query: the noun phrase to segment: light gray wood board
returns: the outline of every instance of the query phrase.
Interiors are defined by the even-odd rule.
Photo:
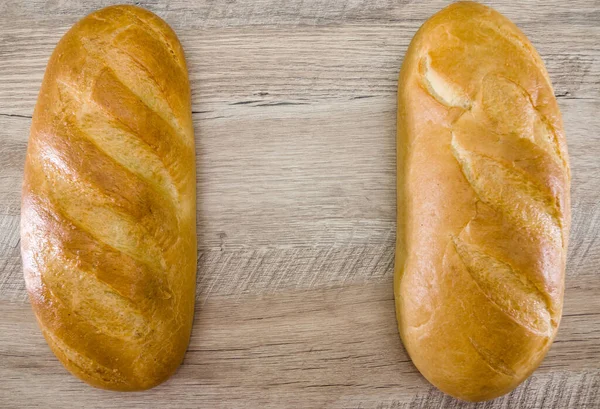
[[[443,400],[450,405],[464,406],[434,390],[416,371],[402,347],[396,331],[393,299],[390,281],[316,290],[286,291],[260,296],[230,297],[213,297],[197,307],[193,336],[183,366],[169,381],[151,391],[137,394],[119,394],[91,389],[72,377],[58,364],[41,337],[26,304],[1,303],[4,318],[0,324],[0,342],[4,363],[0,370],[3,390],[20,404],[26,402],[55,407],[77,407],[81,401],[106,407],[130,407],[135,404],[165,408],[190,407],[200,404],[210,407],[243,407],[247,405],[269,407],[377,407],[381,405],[401,405],[423,401],[419,407],[432,408],[429,403]],[[591,407],[600,403],[598,384],[600,376],[597,359],[600,354],[600,329],[596,324],[600,300],[579,295],[579,289],[568,292],[567,304],[559,335],[548,356],[533,378],[507,397],[496,401],[492,407],[514,407],[519,402],[527,403],[527,407],[568,407],[565,402]],[[48,402],[48,391],[52,391],[53,400]],[[550,390],[539,389],[552,385]]]
[[[194,115],[198,140],[198,223],[199,245],[201,249],[232,249],[270,247],[329,246],[372,244],[393,245],[395,225],[395,94],[384,97],[323,103],[321,107],[293,106],[257,108],[246,105],[223,107],[220,113],[229,110],[228,118],[204,119],[201,114]],[[580,211],[587,218],[594,217],[589,212],[600,210],[596,205],[600,195],[600,148],[597,135],[600,124],[600,99],[559,99],[568,138],[573,177],[572,197],[575,216]],[[4,135],[0,142],[0,152],[5,152],[0,180],[0,208],[6,215],[17,216],[19,211],[21,180],[30,118],[0,117],[0,126]]]
[[[251,115],[251,107],[244,106],[230,119],[197,120],[198,146],[198,182],[199,293],[219,295],[272,291],[283,288],[306,288],[364,281],[391,275],[395,228],[395,178],[394,121],[395,100],[391,97],[343,101],[327,111],[306,112],[306,107],[270,107],[272,118],[263,112],[258,118]],[[573,226],[571,234],[568,278],[589,275],[593,282],[600,257],[598,248],[600,232],[600,145],[594,129],[600,129],[600,102],[586,99],[560,99],[569,141],[573,176]],[[18,215],[21,177],[29,118],[0,118],[8,135],[0,143],[8,145],[9,159],[0,179],[5,190],[0,197],[0,202],[7,213],[2,217],[3,235],[0,244],[7,250],[0,252],[0,299],[24,299],[24,289],[18,251]],[[246,133],[240,137],[240,128]]]
[[[36,1],[0,3],[0,317],[0,379],[0,407],[152,407],[245,407],[247,403],[268,407],[469,407],[439,393],[420,376],[409,361],[396,334],[391,285],[395,221],[395,121],[397,74],[407,45],[421,23],[448,2],[273,0],[220,2],[146,1],[137,2],[163,17],[177,31],[186,51],[192,85],[198,161],[198,232],[199,238],[198,311],[190,351],[180,371],[166,384],[150,392],[128,395],[93,390],[68,375],[46,347],[27,304],[18,251],[18,220],[21,178],[30,119],[48,57],[62,34],[82,16],[110,2]],[[564,320],[556,343],[536,375],[511,394],[478,407],[599,407],[600,366],[599,337],[600,285],[596,269],[600,261],[600,114],[600,1],[487,1],[518,24],[536,46],[547,65],[564,118],[573,171],[573,217]]]

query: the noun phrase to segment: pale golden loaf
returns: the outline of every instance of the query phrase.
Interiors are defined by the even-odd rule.
[[[68,370],[93,386],[117,390],[139,390],[155,386],[174,372],[182,360],[189,341],[194,311],[196,260],[196,232],[195,155],[188,76],[182,48],[175,34],[165,22],[150,12],[132,6],[114,6],[97,11],[78,22],[60,41],[50,58],[34,113],[27,153],[22,201],[21,244],[24,273],[30,300],[43,334],[52,350]]]
[[[548,351],[559,326],[563,302],[564,276],[570,218],[570,171],[561,117],[547,72],[537,52],[514,24],[490,8],[471,2],[459,2],[432,16],[418,31],[409,47],[400,73],[398,101],[398,231],[394,289],[399,330],[405,347],[417,368],[435,386],[454,397],[471,401],[487,400],[509,392],[532,373]]]

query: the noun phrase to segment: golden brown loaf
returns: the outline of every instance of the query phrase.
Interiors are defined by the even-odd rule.
[[[539,56],[518,28],[498,13],[477,3],[462,2],[451,5],[428,20],[415,35],[404,60],[399,83],[398,134],[398,239],[394,289],[399,329],[404,344],[415,365],[427,379],[444,392],[461,399],[476,401],[494,398],[512,390],[538,366],[554,339],[561,318],[565,264],[570,218],[570,173],[561,117],[548,75]]]
[[[27,154],[22,203],[21,238],[24,273],[31,303],[47,343],[68,370],[94,386],[117,390],[136,390],[150,388],[165,380],[180,364],[188,344],[194,312],[196,257],[195,210],[195,156],[188,77],[182,48],[175,34],[166,23],[152,13],[136,7],[116,6],[97,11],[77,23],[61,40],[50,58],[34,114]]]

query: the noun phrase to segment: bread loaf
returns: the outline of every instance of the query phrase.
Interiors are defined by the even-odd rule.
[[[21,244],[24,273],[30,300],[43,334],[54,353],[69,371],[94,386],[117,390],[137,390],[149,388],[165,380],[182,361],[189,340],[194,310],[196,262],[195,203],[195,155],[188,76],[182,48],[175,34],[166,23],[152,13],[136,7],[116,6],[100,10],[79,21],[60,41],[50,59],[34,113],[27,153],[22,201]]]
[[[461,2],[452,5],[430,18],[420,29],[410,44],[400,73],[398,103],[398,233],[394,288],[399,331],[405,347],[416,366],[427,379],[441,390],[460,399],[475,401],[490,399],[509,392],[532,373],[550,348],[560,322],[563,300],[565,263],[570,222],[570,171],[561,117],[549,78],[541,59],[527,39],[511,22],[490,8],[472,2]]]

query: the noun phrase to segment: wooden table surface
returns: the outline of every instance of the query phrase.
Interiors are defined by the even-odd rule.
[[[198,167],[198,259],[197,304],[193,335],[184,363],[170,380],[149,392],[124,394],[93,389],[67,373],[43,341],[26,298],[19,251],[19,208],[21,180],[31,116],[48,58],[60,37],[80,18],[110,1],[32,0],[0,3],[0,408],[215,408],[219,407],[358,408],[517,408],[600,408],[600,36],[600,0],[486,1],[513,20],[530,38],[547,65],[564,118],[572,165],[573,224],[567,273],[564,316],[558,337],[544,362],[531,378],[509,395],[477,406],[459,402],[434,389],[415,369],[402,346],[396,330],[392,285],[395,232],[395,136],[397,74],[409,41],[421,24],[448,1],[368,0],[275,0],[137,1],[163,18],[177,31],[186,52],[191,80]]]

